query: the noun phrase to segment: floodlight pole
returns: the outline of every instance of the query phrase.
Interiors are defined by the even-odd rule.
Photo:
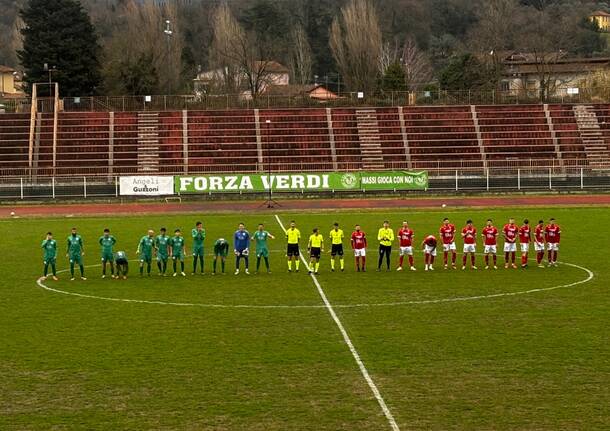
[[[168,18],[165,21],[165,26],[164,33],[167,37],[167,52],[166,56],[167,70],[167,83],[166,92],[169,96],[170,90],[171,78],[170,50],[171,52],[171,39],[173,35],[173,31],[171,28],[171,22]]]

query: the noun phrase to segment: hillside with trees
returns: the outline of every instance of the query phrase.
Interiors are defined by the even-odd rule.
[[[81,38],[61,38],[61,51],[53,47],[53,37],[32,35],[32,16],[27,13],[28,0],[0,0],[0,63],[31,73],[41,67],[19,53],[33,52],[27,37],[40,45],[35,55],[39,63],[57,61],[58,52],[69,59],[82,52],[84,40],[100,50],[88,67],[98,68],[99,82],[88,86],[93,94],[172,94],[192,92],[192,82],[198,71],[220,68],[230,75],[240,71],[248,76],[248,86],[255,91],[263,71],[252,70],[257,60],[275,60],[289,67],[292,82],[303,84],[315,81],[326,83],[334,90],[390,90],[421,89],[433,83],[447,89],[492,88],[498,83],[498,65],[501,53],[511,51],[532,53],[545,60],[550,53],[582,57],[608,56],[606,37],[586,18],[594,10],[610,10],[608,3],[581,0],[202,0],[157,2],[150,0],[80,0],[93,26],[78,26]],[[213,91],[231,91],[235,81],[225,75],[224,84]],[[50,4],[80,3],[76,0],[56,0]],[[56,34],[70,34],[58,24]],[[71,20],[63,20],[63,26],[75,25]]]

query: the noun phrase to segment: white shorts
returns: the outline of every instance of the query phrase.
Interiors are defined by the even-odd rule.
[[[547,249],[550,251],[558,251],[559,249],[559,243],[547,243]]]
[[[355,257],[365,257],[366,255],[366,249],[362,248],[364,249],[354,249],[354,253]]]
[[[409,247],[400,247],[400,256],[409,255],[413,255],[413,247],[411,246],[407,246]]]
[[[476,244],[464,244],[463,251],[465,253],[475,253],[476,251]]]
[[[544,252],[545,250],[545,244],[540,242],[535,242],[534,244],[534,248],[536,252]]]
[[[443,248],[444,252],[454,251],[456,250],[456,246],[455,242],[453,242],[449,244],[443,244]]]
[[[508,242],[504,244],[504,252],[516,252],[516,243],[508,243]]]
[[[485,249],[484,253],[487,254],[497,254],[497,246],[495,245],[485,245]]]
[[[527,253],[529,252],[530,244],[528,243],[522,243],[520,244],[521,248],[521,252],[523,253]]]
[[[424,250],[425,254],[428,254],[432,256],[437,256],[437,248],[435,247],[431,247],[427,245],[425,245]]]

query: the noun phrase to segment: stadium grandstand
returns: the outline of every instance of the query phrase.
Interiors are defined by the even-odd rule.
[[[551,168],[558,172],[570,168],[597,170],[610,168],[610,105],[529,104],[525,105],[496,105],[303,108],[201,110],[92,111],[44,110],[0,115],[0,171],[3,176],[43,176],[151,174],[258,172],[269,169],[275,172],[304,171],[337,171],[394,169],[427,170],[432,177],[457,168],[466,170]]]

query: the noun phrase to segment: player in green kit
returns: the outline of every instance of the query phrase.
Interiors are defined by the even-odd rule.
[[[103,234],[99,239],[99,243],[101,247],[102,273],[102,278],[106,278],[106,272],[107,264],[110,263],[111,273],[111,277],[114,278],[115,273],[114,262],[114,258],[113,247],[116,243],[115,237],[110,234],[110,230],[105,228]]]
[[[204,273],[204,241],[206,237],[206,233],[203,227],[202,222],[197,222],[196,227],[192,229],[193,247],[193,275],[197,274],[197,265],[198,261],[200,262],[201,272],[202,276]]]
[[[120,279],[121,277],[125,280],[127,279],[128,267],[128,259],[126,253],[123,251],[119,251],[115,253],[116,273],[116,279]]]
[[[52,275],[53,280],[57,281],[59,279],[56,275],[57,244],[56,240],[54,240],[51,232],[47,232],[46,239],[42,241],[42,245],[41,247],[44,251],[44,271],[43,280],[47,279],[49,265],[51,266],[53,277]]]
[[[222,275],[226,274],[225,273],[225,265],[229,250],[230,246],[228,241],[223,238],[218,238],[214,244],[214,248],[213,275],[216,275],[217,262],[220,258],[221,262]]]
[[[169,255],[170,241],[170,237],[166,235],[166,228],[160,228],[160,235],[157,236],[155,240],[155,244],[157,264],[159,271],[159,276],[166,276],[167,266]]]
[[[82,237],[77,233],[77,228],[72,228],[70,236],[67,239],[67,252],[66,257],[68,257],[70,262],[71,282],[75,279],[74,275],[75,271],[74,268],[75,264],[79,265],[80,272],[82,280],[86,280],[84,273],[83,257],[85,253]]]
[[[256,266],[256,273],[258,273],[260,266],[261,258],[264,258],[266,267],[268,273],[271,273],[270,269],[269,258],[269,251],[267,243],[267,239],[275,239],[275,237],[264,229],[264,225],[259,223],[258,229],[253,235],[256,245],[256,255],[257,259]]]
[[[184,271],[185,247],[185,241],[183,237],[180,229],[176,229],[174,237],[170,239],[170,244],[172,252],[173,268],[174,272],[172,276],[177,277],[177,261],[180,261],[181,269],[181,274],[184,278],[186,275]]]
[[[149,230],[146,236],[143,236],[140,241],[136,252],[140,257],[140,276],[144,276],[144,265],[146,262],[147,268],[147,275],[150,276],[151,274],[151,269],[155,239],[154,238],[154,230]]]

